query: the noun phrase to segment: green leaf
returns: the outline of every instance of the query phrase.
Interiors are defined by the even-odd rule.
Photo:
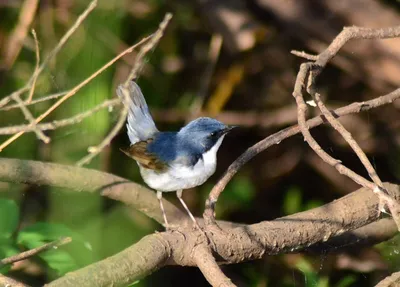
[[[300,189],[296,187],[291,187],[287,192],[284,199],[283,205],[284,213],[287,214],[293,214],[301,211],[302,205],[302,193]]]
[[[39,246],[52,241],[57,240],[63,237],[71,236],[73,237],[77,235],[67,227],[63,225],[50,223],[38,222],[21,230],[18,235],[17,240],[18,244],[21,244],[30,248],[35,248]]]
[[[7,240],[1,240],[0,247],[0,257],[1,259],[6,258],[19,253],[20,251],[13,245],[11,240],[9,239]],[[0,272],[1,274],[5,274],[11,269],[11,265],[9,264],[10,265],[6,265],[1,268],[0,267]]]
[[[19,209],[15,201],[6,199],[0,199],[0,238],[9,238],[17,228],[19,219]]]
[[[29,249],[35,248],[43,245],[49,242],[57,240],[63,237],[71,236],[74,242],[74,240],[82,241],[79,235],[76,234],[67,227],[63,225],[39,222],[23,229],[18,235],[17,242]],[[50,250],[39,254],[38,256],[46,262],[52,269],[56,270],[59,275],[61,275],[71,271],[78,267],[73,257],[66,251],[55,248],[55,250]]]
[[[297,266],[298,270],[302,272],[304,276],[305,284],[306,287],[313,287],[318,286],[318,276],[313,267],[307,260],[303,258],[296,263],[296,268]]]
[[[238,177],[232,180],[232,181],[227,188],[228,192],[224,193],[225,194],[227,199],[233,203],[237,203],[241,204],[250,202],[253,198],[255,193],[255,190],[253,185],[251,181],[246,177]]]
[[[352,284],[356,282],[357,278],[357,277],[353,275],[349,275],[345,277],[336,284],[336,287],[347,287],[352,286]]]

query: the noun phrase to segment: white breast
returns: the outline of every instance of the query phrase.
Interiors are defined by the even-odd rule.
[[[222,136],[212,148],[204,154],[194,166],[190,167],[180,164],[171,165],[167,172],[163,173],[158,173],[153,170],[147,169],[140,166],[141,175],[148,186],[156,190],[165,192],[176,191],[182,189],[186,189],[201,185],[215,172],[217,160],[216,156],[219,148],[223,140],[224,136]]]

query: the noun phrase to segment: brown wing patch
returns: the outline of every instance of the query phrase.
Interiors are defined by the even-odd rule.
[[[167,164],[156,157],[154,154],[147,152],[147,145],[152,142],[153,139],[149,139],[147,140],[138,142],[126,149],[119,149],[123,152],[128,156],[132,158],[138,162],[141,165],[146,168],[154,170],[158,172],[162,172],[166,170],[167,166]]]

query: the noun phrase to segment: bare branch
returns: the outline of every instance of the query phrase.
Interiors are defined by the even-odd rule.
[[[309,60],[314,61],[318,59],[318,55],[312,55],[303,51],[300,51],[292,50],[290,53],[299,57]]]
[[[399,286],[400,282],[400,272],[396,272],[385,278],[376,285],[374,286],[377,287],[394,287]]]
[[[16,101],[19,106],[19,107],[24,115],[26,120],[29,121],[30,124],[29,125],[36,134],[38,139],[42,140],[43,142],[48,143],[50,142],[50,138],[45,135],[41,130],[36,127],[35,120],[34,118],[28,109],[17,94],[14,94],[12,98]]]
[[[359,228],[378,219],[376,211],[378,200],[373,192],[364,187],[340,199],[315,209],[270,221],[228,229],[223,229],[222,233],[215,232],[208,234],[216,246],[215,250],[218,260],[218,264],[232,264],[261,258],[267,255],[273,255],[298,251],[318,242],[324,242],[347,231]],[[166,232],[153,234],[145,237],[136,244],[111,257],[64,276],[50,283],[49,286],[105,286],[113,284],[119,286],[138,279],[165,265],[200,266],[209,266],[207,262],[213,258],[208,257],[204,262],[199,262],[194,253],[199,246],[198,241],[198,234],[191,229],[184,229],[177,232]],[[400,192],[399,186],[386,184],[386,188],[396,193]],[[214,272],[224,282],[222,275],[216,269],[212,270],[204,267],[210,276]],[[92,274],[98,275],[93,278]],[[358,203],[362,201],[362,206]]]
[[[41,131],[50,130],[54,130],[58,128],[70,125],[76,124],[100,110],[106,108],[111,108],[121,104],[121,101],[118,99],[114,99],[112,100],[107,100],[93,108],[88,110],[69,118],[60,120],[55,120],[51,122],[47,123],[37,124],[36,126],[28,125],[22,125],[6,127],[0,127],[0,135],[13,134],[23,131],[24,132],[32,132],[35,128]]]
[[[381,203],[378,212],[382,211],[384,204],[387,204],[394,218],[399,230],[400,230],[400,207],[398,203],[387,194],[377,173],[368,159],[366,155],[351,135],[337,119],[330,112],[322,101],[320,95],[316,90],[315,84],[318,76],[329,61],[336,55],[346,42],[352,39],[380,39],[396,37],[400,36],[400,26],[396,27],[383,29],[368,29],[356,27],[346,28],[338,35],[325,51],[318,55],[315,63],[309,62],[301,65],[296,81],[293,95],[298,106],[298,119],[301,130],[306,140],[314,151],[326,162],[337,169],[340,173],[346,175],[362,186],[367,187],[374,191],[379,197]],[[354,151],[367,171],[374,183],[370,182],[346,167],[339,161],[328,155],[318,144],[314,139],[305,124],[305,115],[307,108],[304,102],[302,93],[305,86],[307,92],[313,97],[322,113],[330,124],[344,139]]]
[[[25,86],[17,91],[8,96],[4,98],[0,101],[0,107],[2,107],[9,102],[9,98],[15,95],[19,96],[26,91],[34,88],[34,83],[36,83],[36,79],[40,73],[44,70],[50,60],[60,51],[63,46],[68,40],[72,34],[76,31],[81,24],[95,7],[97,4],[97,0],[92,0],[89,5],[86,9],[78,18],[74,24],[60,40],[56,46],[49,54],[45,59],[41,65],[35,71],[31,78]],[[39,122],[56,108],[59,105],[55,105],[58,103],[60,104],[67,99],[68,93],[47,111],[34,121],[36,125]],[[25,132],[21,132],[14,135],[10,138],[0,145],[0,152],[6,147],[21,136]]]
[[[44,70],[49,62],[61,49],[64,45],[87,17],[97,5],[97,0],[92,0],[88,6],[85,10],[78,18],[74,24],[66,33],[60,40],[56,46],[49,54],[44,60],[43,62],[31,77],[27,84],[25,86],[2,99],[0,102],[0,107],[4,107],[10,100],[12,95],[16,93],[19,96],[26,91],[30,90],[35,78]],[[0,146],[0,152],[2,149]],[[16,137],[17,138],[20,136]]]
[[[72,89],[60,99],[55,103],[46,111],[35,120],[35,124],[39,123],[42,120],[46,117],[65,101],[74,95],[82,88],[100,74],[108,68],[118,60],[118,59],[131,52],[138,46],[147,41],[151,36],[143,39],[138,43],[130,47],[122,52],[86,79],[80,83]],[[12,137],[2,144],[0,146],[0,152],[13,141],[17,138],[24,134],[23,130]]]
[[[199,245],[201,246],[197,247],[194,253],[194,259],[197,265],[207,280],[212,286],[225,287],[235,287],[236,285],[232,283],[232,282],[222,271],[215,260],[211,252],[213,252],[204,245]]]
[[[31,101],[35,90],[36,84],[37,79],[39,75],[40,54],[39,48],[39,44],[36,33],[34,29],[32,29],[32,34],[34,38],[35,44],[36,63],[34,72],[32,78],[32,83],[29,94],[28,98],[26,101],[26,103],[30,103]]]
[[[206,207],[203,215],[208,225],[214,221],[214,206],[226,186],[233,177],[239,170],[241,167],[258,154],[271,146],[280,142],[292,136],[301,132],[299,126],[297,125],[282,130],[272,135],[271,135],[249,148],[231,164],[225,173],[213,188],[206,202]],[[335,110],[333,113],[335,117],[339,117],[372,109],[384,105],[392,103],[400,98],[400,88],[388,94],[365,102],[356,102],[344,107]],[[306,126],[310,129],[320,125],[325,121],[321,116],[318,116],[306,121]]]
[[[48,250],[55,249],[72,241],[72,237],[65,237],[67,238],[62,238],[58,240],[48,243],[36,248],[23,252],[19,253],[19,254],[8,257],[1,260],[0,261],[0,267],[3,265],[10,264],[27,259],[40,253]]]
[[[11,287],[29,287],[29,285],[24,284],[11,278],[5,276],[1,274],[0,275],[0,286]]]
[[[63,91],[65,92],[61,92],[53,94],[46,96],[33,100],[29,103],[25,103],[25,106],[29,106],[32,105],[49,100],[58,98],[66,94],[67,94],[68,91]],[[8,105],[5,107],[0,108],[0,111],[6,111],[14,109],[20,107],[16,104],[12,105]]]

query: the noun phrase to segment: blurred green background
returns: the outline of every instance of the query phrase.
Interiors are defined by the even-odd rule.
[[[174,16],[158,46],[145,56],[145,64],[138,80],[160,130],[175,130],[200,113],[216,117],[229,124],[242,126],[226,138],[219,152],[218,167],[214,176],[204,185],[184,193],[184,198],[195,215],[200,216],[209,191],[231,162],[249,147],[270,134],[296,123],[295,103],[291,95],[296,74],[302,60],[289,53],[294,49],[317,53],[322,51],[344,26],[384,27],[399,24],[400,18],[398,1],[355,0],[351,1],[301,1],[245,0],[221,1],[99,0],[99,4],[38,79],[34,99],[71,89],[123,50],[156,30],[165,13],[172,12]],[[64,236],[72,236],[75,240],[70,244],[0,270],[3,273],[34,286],[40,286],[63,274],[112,255],[162,227],[139,212],[94,194],[76,193],[59,188],[0,183],[0,254],[1,258]],[[326,165],[313,153],[300,136],[295,136],[263,152],[250,162],[235,176],[218,202],[217,215],[220,219],[249,223],[272,219],[318,206],[338,198],[358,188],[355,184]],[[400,267],[399,237],[372,247],[354,247],[324,254],[307,253],[269,256],[262,260],[223,267],[224,271],[238,286],[371,286]],[[35,68],[34,42],[29,32],[32,27],[37,32],[42,60],[48,54],[89,3],[82,0],[2,1],[0,5],[0,98],[23,86],[29,79]],[[382,41],[354,41],[346,46],[321,75],[319,84],[330,108],[370,99],[392,91],[400,81],[400,39]],[[38,141],[34,133],[25,134],[0,153],[1,157],[31,159],[72,165],[86,155],[88,147],[98,145],[117,121],[119,108],[98,112],[80,123],[45,133],[52,138],[48,145]],[[342,121],[367,153],[383,181],[400,182],[400,104],[395,102],[391,105],[357,115],[345,117]],[[135,58],[135,52],[123,58],[67,101],[44,121],[67,118],[89,109],[107,99],[115,98],[115,86],[124,81]],[[130,144],[124,129],[101,154],[86,167],[106,171],[143,184],[136,164],[118,150]],[[138,282],[134,286],[209,286],[197,268],[167,267]],[[313,135],[329,153],[363,175],[367,176],[357,158],[338,135],[326,125],[313,130]],[[20,110],[0,111],[0,127],[25,123]],[[31,13],[32,21],[26,28],[27,35],[14,46],[11,42],[18,28]],[[51,105],[51,101],[29,106],[36,117]],[[219,38],[224,39],[220,50],[210,44]],[[177,204],[174,195],[166,198]],[[0,136],[1,143],[9,136]]]

